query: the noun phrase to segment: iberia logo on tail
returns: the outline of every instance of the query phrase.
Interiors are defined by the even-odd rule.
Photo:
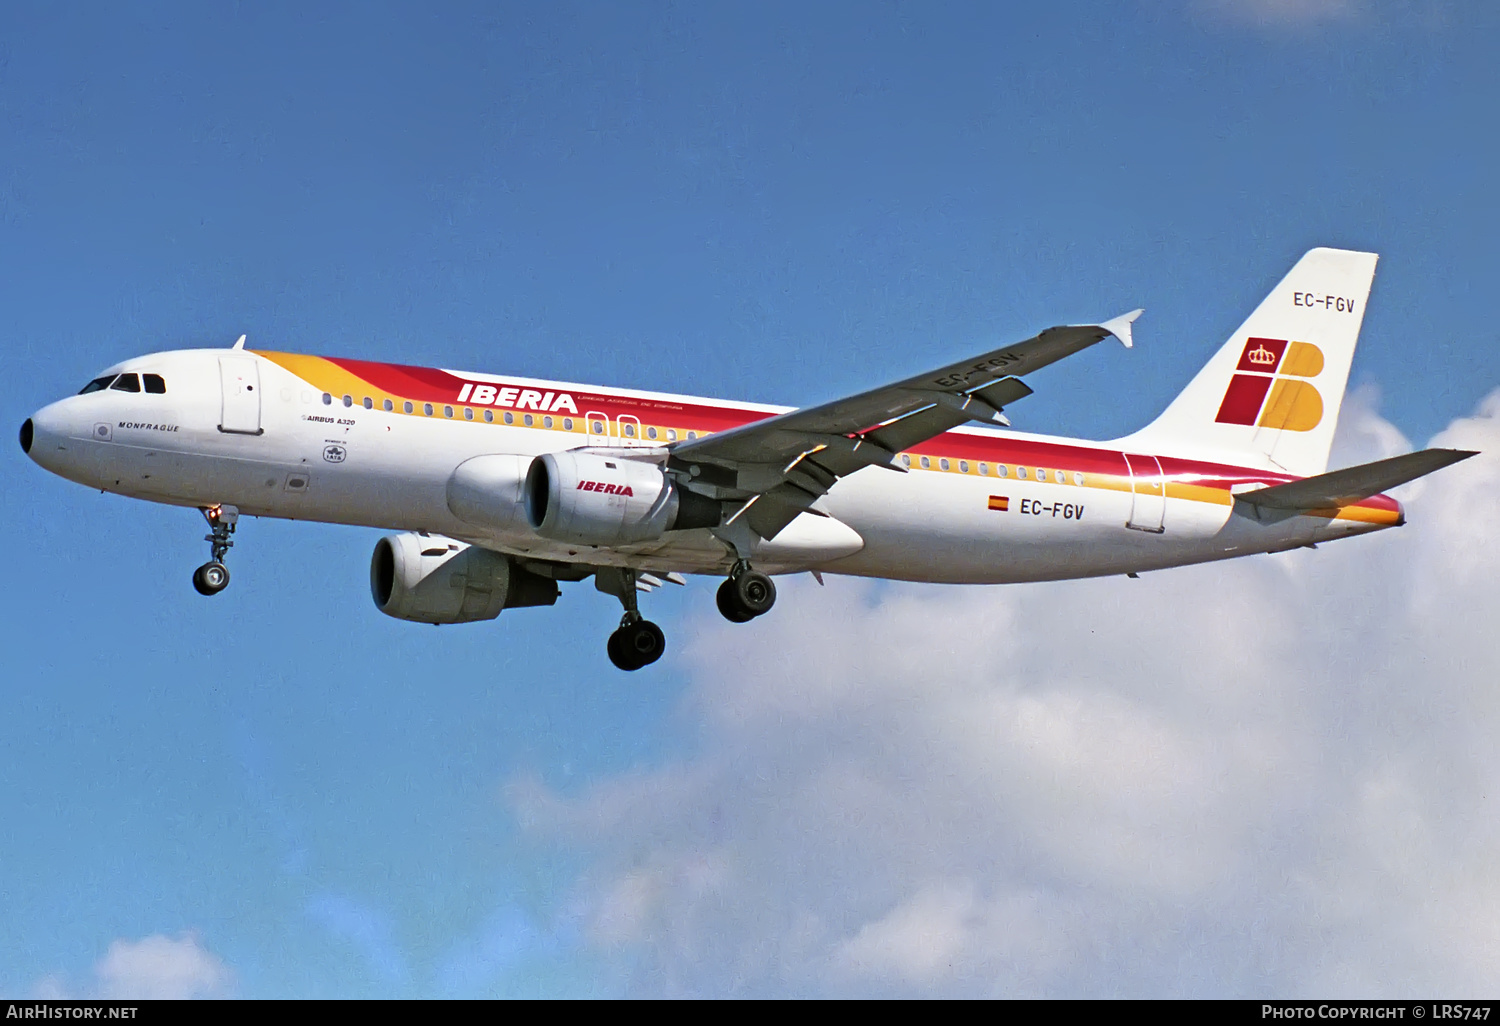
[[[1264,366],[1272,370],[1279,359],[1278,355],[1268,348],[1262,343],[1245,354],[1245,360],[1249,363]]]
[[[1324,408],[1321,395],[1313,384],[1305,379],[1317,377],[1324,368],[1324,355],[1316,345],[1304,342],[1252,337],[1247,340],[1216,417],[1216,422],[1294,431],[1310,431],[1321,422]]]

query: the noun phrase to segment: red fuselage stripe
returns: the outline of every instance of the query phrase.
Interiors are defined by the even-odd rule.
[[[922,443],[913,450],[933,458],[963,459],[1123,477],[1131,476],[1122,452],[1056,442],[949,432]],[[601,394],[560,384],[515,385],[515,389],[544,387],[573,396],[580,418],[590,413],[637,418],[643,423],[714,433],[765,419],[776,414],[695,400],[660,399],[646,396]],[[457,375],[438,369],[341,358],[324,358],[331,364],[369,383],[373,392],[419,403],[462,405],[457,398],[465,383],[505,385],[504,380]],[[1259,482],[1269,485],[1297,480],[1296,476],[1162,455],[1162,472],[1167,480],[1226,490],[1237,484]],[[1354,505],[1394,512],[1400,505],[1390,497],[1377,494]]]

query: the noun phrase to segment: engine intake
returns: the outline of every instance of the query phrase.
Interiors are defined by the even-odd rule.
[[[538,534],[553,540],[595,545],[614,545],[655,540],[668,531],[718,526],[722,516],[721,503],[678,487],[656,464],[589,453],[547,453],[532,460],[523,489],[523,503],[528,523]]]
[[[439,536],[406,533],[380,538],[372,556],[370,576],[372,596],[378,609],[392,617],[421,623],[448,624],[493,619],[504,609],[555,604],[560,592],[555,581],[530,572],[505,555]]]

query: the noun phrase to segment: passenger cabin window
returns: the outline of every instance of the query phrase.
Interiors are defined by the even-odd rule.
[[[160,375],[149,373],[142,375],[145,393],[154,394],[166,394],[166,389],[164,380]]]
[[[103,390],[109,387],[116,377],[115,375],[107,375],[92,380],[82,388],[78,394],[82,395]]]
[[[127,373],[119,376],[110,387],[111,389],[135,393],[140,392],[141,389],[138,375],[134,373]]]

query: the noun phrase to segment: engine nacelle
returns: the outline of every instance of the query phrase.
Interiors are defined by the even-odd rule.
[[[371,561],[371,592],[377,608],[391,617],[422,623],[445,624],[494,619],[503,609],[554,604],[560,592],[555,581],[530,572],[502,554],[435,535],[405,533],[381,538],[377,543]]]
[[[678,487],[659,466],[651,463],[589,453],[561,452],[537,456],[530,465],[522,494],[528,523],[538,534],[553,540],[595,545],[614,545],[655,540],[668,531],[717,526],[722,516],[721,503]]]

